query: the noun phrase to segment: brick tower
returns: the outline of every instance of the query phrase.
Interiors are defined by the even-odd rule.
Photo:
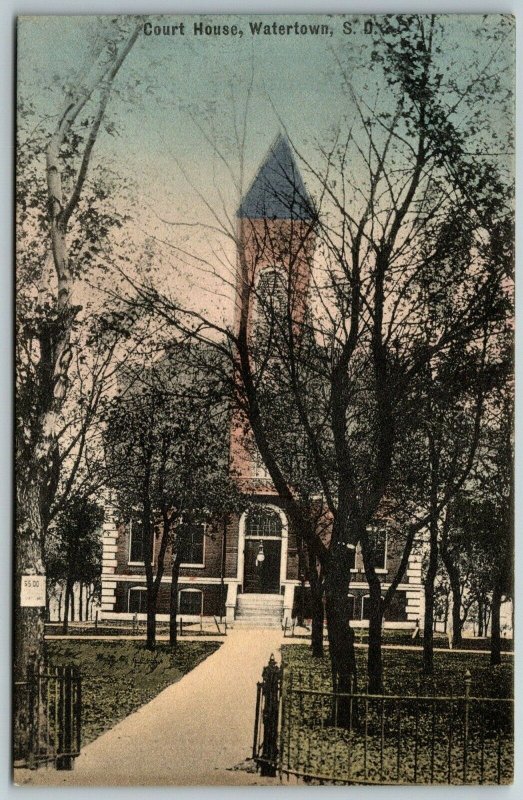
[[[299,325],[304,316],[315,245],[315,213],[312,201],[301,176],[287,138],[280,134],[271,147],[264,161],[241,202],[237,214],[237,233],[238,249],[235,302],[235,327],[238,332],[243,322],[252,341],[257,323],[263,315],[260,306],[264,293],[270,293],[275,313],[283,315],[282,324]],[[274,494],[274,490],[244,420],[238,414],[233,421],[231,433],[231,468],[238,477],[242,488],[247,494]]]

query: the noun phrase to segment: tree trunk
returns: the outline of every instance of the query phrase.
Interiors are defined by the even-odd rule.
[[[491,608],[491,643],[490,662],[493,666],[501,664],[501,633],[500,614],[502,595],[499,579],[496,583],[493,590]]]
[[[147,590],[147,609],[146,624],[147,628],[146,633],[146,649],[153,651],[156,646],[156,594],[153,589],[148,587]]]
[[[334,693],[349,693],[356,689],[357,674],[354,644],[354,634],[349,622],[350,615],[348,597],[351,561],[346,547],[343,543],[332,544],[329,552],[325,580],[326,614],[333,687]],[[337,725],[347,727],[351,726],[351,704],[348,698],[339,698],[334,711],[334,721]]]
[[[62,604],[63,592],[63,588],[59,588],[58,601],[58,621],[61,621],[62,617]]]
[[[319,574],[316,564],[316,558],[313,554],[309,552],[308,557],[308,573],[311,596],[311,648],[313,658],[321,658],[324,656],[323,639],[323,631],[325,610],[323,600],[323,571],[321,565]]]
[[[452,597],[452,642],[453,646],[459,646],[462,642],[462,633],[463,621],[461,615],[461,588],[459,570],[454,564],[452,556],[446,548],[441,548],[441,554],[449,579]]]
[[[485,605],[485,613],[484,626],[485,636],[488,636],[488,632],[490,621],[490,607],[486,602]]]
[[[71,610],[72,596],[72,585],[71,581],[67,578],[65,587],[64,606],[64,616],[63,618],[62,633],[67,634],[69,630],[70,608]]]
[[[452,643],[454,647],[461,645],[462,641],[462,635],[463,621],[461,615],[461,587],[458,581],[458,586],[452,589],[453,600],[452,609],[452,622],[453,626],[452,635]]]
[[[438,523],[437,516],[431,513],[430,527],[429,554],[429,558],[424,590],[425,600],[424,622],[423,645],[423,673],[426,675],[432,675],[434,671],[434,657],[433,653],[434,635],[434,591],[438,565]]]
[[[76,600],[74,590],[74,582],[71,586],[70,595],[71,621],[73,622],[75,621],[76,609]]]
[[[381,694],[383,685],[382,648],[382,624],[383,618],[380,580],[377,578],[369,583],[369,603],[370,609],[369,618],[368,641],[368,691],[372,694]]]
[[[169,638],[170,646],[173,651],[177,646],[177,625],[178,603],[178,583],[180,567],[180,559],[177,555],[173,557],[171,574],[172,576],[170,596],[170,608],[169,631]]]
[[[78,614],[80,623],[83,619],[83,585],[80,581],[79,588],[79,605]]]
[[[18,476],[17,509],[17,525],[15,541],[16,572],[15,576],[14,664],[14,681],[25,681],[30,665],[41,663],[44,655],[45,606],[37,607],[21,607],[20,600],[22,585],[22,575],[45,575],[43,545],[37,483],[32,481],[24,492]],[[24,758],[27,752],[29,725],[28,709],[22,702],[15,702],[13,717],[13,742],[15,759]]]
[[[310,579],[311,599],[311,646],[313,658],[324,658],[323,636],[325,610],[323,600],[323,595],[322,580],[317,574],[315,570],[312,570]]]
[[[478,637],[483,637],[484,633],[484,614],[483,603],[479,598],[477,602],[478,610]]]

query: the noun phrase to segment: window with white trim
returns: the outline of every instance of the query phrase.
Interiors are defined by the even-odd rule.
[[[129,613],[146,613],[147,607],[147,593],[145,587],[141,586],[130,587],[128,591],[128,609]]]
[[[203,608],[203,592],[198,589],[182,589],[179,594],[179,615],[201,615]]]
[[[204,566],[204,552],[205,530],[204,524],[184,524],[183,529],[181,546],[182,554],[181,566]]]
[[[274,317],[284,315],[286,308],[286,299],[287,292],[282,272],[274,267],[263,271],[258,280],[257,292],[258,304],[261,306],[260,313],[266,320],[270,320]]]
[[[141,519],[138,517],[132,517],[129,521],[128,525],[129,539],[129,563],[144,563],[144,549],[145,547],[143,525]]]

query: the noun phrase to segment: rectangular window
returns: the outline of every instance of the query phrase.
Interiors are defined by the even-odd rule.
[[[362,598],[361,617],[362,620],[369,620],[370,616],[370,595],[366,595]],[[383,600],[383,596],[381,599]]]
[[[191,565],[204,566],[204,538],[205,532],[203,524],[183,525],[183,531],[181,531],[182,541],[182,565]]]
[[[143,564],[145,559],[145,541],[142,520],[138,517],[134,517],[130,519],[128,526],[129,534],[129,563],[138,563]],[[154,544],[154,536],[153,539],[153,552],[151,552],[151,561],[153,560]]]
[[[179,611],[180,615],[200,615],[202,612],[202,600],[203,596],[201,590],[182,590],[179,595]]]
[[[147,594],[145,588],[141,587],[132,587],[128,593],[128,609],[130,613],[146,613],[146,596]]]
[[[129,522],[129,538],[130,542],[129,551],[129,561],[131,562],[144,563],[144,541],[142,520],[135,518],[131,518]]]
[[[368,620],[370,615],[370,597],[365,595],[362,599],[361,614],[361,620]]]

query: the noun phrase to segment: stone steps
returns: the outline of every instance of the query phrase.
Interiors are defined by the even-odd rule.
[[[283,611],[283,596],[274,594],[246,594],[238,596],[235,617],[235,626],[240,627],[253,627],[277,628],[281,627]]]
[[[247,629],[254,628],[260,628],[281,629],[281,620],[271,617],[267,619],[263,618],[256,618],[248,619],[241,617],[243,618],[236,618],[233,624],[232,628],[243,628]]]

